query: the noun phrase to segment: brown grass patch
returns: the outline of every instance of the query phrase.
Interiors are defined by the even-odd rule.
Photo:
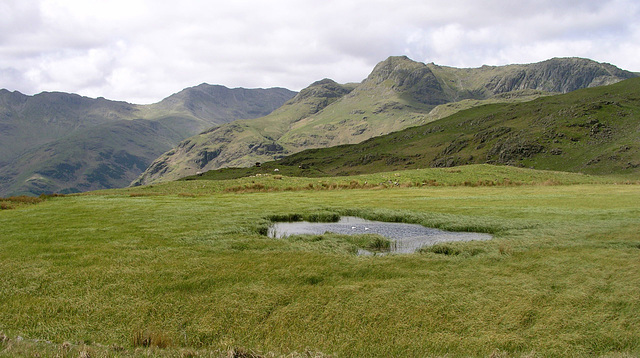
[[[502,245],[501,243],[498,249],[500,254],[509,256],[513,254],[513,249],[510,245],[506,244],[503,243]]]
[[[143,331],[138,331],[134,332],[132,339],[132,343],[134,347],[155,347],[163,349],[172,346],[172,342],[171,338],[167,335],[161,332],[145,330]]]
[[[0,210],[10,210],[15,208],[16,207],[10,204],[11,203],[4,202],[0,202]]]
[[[14,196],[3,199],[3,200],[8,201],[14,203],[31,204],[35,204],[39,203],[43,201],[44,200],[38,197],[34,197],[23,195],[21,196]]]
[[[8,210],[15,209],[21,206],[30,205],[34,205],[43,202],[45,198],[39,197],[35,197],[23,195],[19,196],[15,196],[4,198],[0,198],[0,210]]]

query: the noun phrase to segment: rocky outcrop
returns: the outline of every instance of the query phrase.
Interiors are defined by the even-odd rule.
[[[513,72],[503,75],[496,75],[484,86],[495,94],[509,92],[517,90],[529,89],[565,93],[579,89],[615,83],[625,79],[636,77],[634,73],[622,70],[612,65],[581,58],[555,58],[543,62],[525,65]]]

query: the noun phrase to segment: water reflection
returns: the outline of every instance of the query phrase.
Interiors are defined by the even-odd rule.
[[[377,234],[394,241],[391,252],[400,253],[412,253],[424,246],[428,246],[443,242],[482,240],[488,240],[492,238],[490,234],[462,232],[452,232],[429,228],[416,224],[394,223],[367,220],[356,217],[342,217],[339,222],[330,223],[290,222],[275,223],[269,228],[268,237],[281,238],[293,235],[309,234],[316,235],[321,235],[327,232],[339,234]],[[366,254],[366,251],[362,250],[361,254]]]

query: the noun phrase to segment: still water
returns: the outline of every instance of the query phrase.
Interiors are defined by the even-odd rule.
[[[391,252],[400,253],[412,253],[424,246],[428,246],[443,242],[482,240],[490,240],[492,236],[484,233],[452,232],[429,228],[416,224],[394,223],[367,220],[356,217],[342,217],[339,222],[330,223],[290,222],[275,223],[269,230],[268,237],[281,238],[293,235],[309,234],[320,235],[329,232],[339,234],[377,234],[394,241]]]

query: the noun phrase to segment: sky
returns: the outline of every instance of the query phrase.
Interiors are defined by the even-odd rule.
[[[613,64],[623,69],[640,72],[640,0],[548,0],[526,1],[502,0],[321,0],[209,0],[0,0],[0,87],[30,95],[46,91],[59,91],[142,104],[153,103],[185,88],[204,83],[250,88],[283,87],[297,91],[320,79],[329,78],[341,83],[363,81],[377,63],[391,56],[405,55],[416,61],[454,67],[474,67],[537,62],[556,57],[582,57]]]

